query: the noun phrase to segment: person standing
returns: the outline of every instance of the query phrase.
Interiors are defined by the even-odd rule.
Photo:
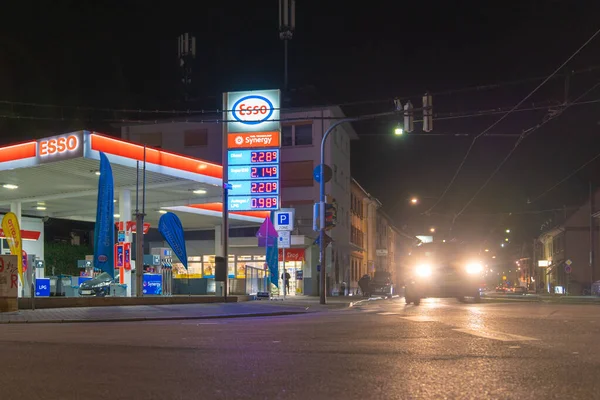
[[[290,281],[291,277],[289,273],[286,271],[285,273],[281,275],[282,280],[286,281],[285,282],[286,293],[289,294],[290,292]]]

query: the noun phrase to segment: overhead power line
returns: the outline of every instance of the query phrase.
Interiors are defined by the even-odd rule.
[[[212,109],[189,109],[125,108],[82,106],[47,103],[30,102],[6,100],[0,100],[0,104],[15,106],[83,111],[92,111],[110,113],[133,114],[180,115],[180,116],[191,115],[215,115],[232,110]],[[529,83],[545,79],[547,77],[539,76],[495,83],[470,86],[434,92],[429,93],[433,96],[442,96],[472,92],[492,90],[510,86]],[[413,94],[415,95],[388,98],[329,103],[304,107],[281,107],[275,109],[282,111],[296,111],[304,109],[333,107],[336,106],[342,107],[381,104],[388,103],[393,105],[394,99],[402,100],[406,100],[422,96],[420,94]],[[600,65],[596,65],[569,72],[571,76],[590,72],[600,70]],[[559,78],[562,74],[556,74],[551,78]]]
[[[532,200],[528,199],[527,204],[531,204],[535,202],[568,180],[574,176],[588,165],[599,158],[600,158],[600,152],[593,157],[574,170],[565,177],[553,185],[537,196]]]
[[[557,212],[567,210],[572,210],[580,208],[578,207],[562,207],[560,208],[556,208],[539,210],[519,211],[512,211],[489,213],[466,213],[462,215],[465,217],[474,217],[489,216],[493,216],[508,215],[506,216],[515,215],[526,215],[531,214],[531,215],[548,213],[553,212]],[[429,215],[443,216],[450,217],[454,218],[454,214],[444,213],[439,213],[433,212]]]
[[[570,107],[571,103],[567,103],[567,105],[560,110],[543,121],[534,127],[524,131],[519,137],[512,148],[506,156],[496,167],[491,174],[479,188],[461,210],[457,213],[455,218],[457,218],[465,211],[478,195],[491,181],[497,173],[513,154],[525,138],[533,133],[549,122],[557,118],[565,112]],[[576,102],[588,94],[593,90],[600,86],[600,81],[587,90],[574,101]]]
[[[74,122],[93,122],[100,123],[145,124],[188,123],[218,123],[229,122],[228,120],[218,119],[203,119],[199,115],[171,116],[159,119],[107,118],[97,118],[89,117],[85,118],[71,117],[51,117],[36,115],[4,114],[0,114],[0,119],[23,120],[53,121]],[[496,108],[477,111],[436,113],[433,119],[438,121],[490,116],[506,113],[508,109],[502,108]],[[337,120],[347,118],[345,117],[333,117],[308,116],[304,117],[290,117],[272,121],[289,122],[311,120]],[[557,105],[545,105],[518,109],[513,112],[528,112],[540,110],[547,110],[552,107],[557,107]],[[574,106],[600,103],[600,99],[593,99],[595,100],[571,102],[569,106]],[[426,133],[419,133],[411,136],[439,136],[438,134]],[[504,136],[501,134],[495,134],[487,133],[482,136]],[[297,113],[310,112],[306,111],[296,110]],[[473,136],[470,134],[461,134],[464,136]],[[415,122],[422,122],[422,120],[415,120]],[[513,136],[516,134],[508,134],[507,136]]]
[[[558,67],[547,77],[528,94],[512,108],[484,130],[473,139],[458,167],[449,183],[446,187],[443,192],[434,205],[427,210],[426,213],[431,211],[440,203],[454,183],[477,140],[491,130],[515,111],[526,101],[559,72],[561,70],[584,48],[600,33],[600,28]]]

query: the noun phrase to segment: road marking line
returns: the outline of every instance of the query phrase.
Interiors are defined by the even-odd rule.
[[[509,349],[517,349],[521,348],[521,346],[509,346]]]
[[[535,338],[523,336],[504,333],[490,330],[486,331],[475,330],[469,329],[454,329],[452,330],[480,337],[489,339],[502,341],[506,342],[515,341],[533,341],[540,340]]]
[[[401,317],[401,318],[416,322],[436,322],[436,319],[426,316],[404,316],[406,317]]]
[[[378,313],[378,315],[397,315],[400,313],[392,312],[382,312]]]

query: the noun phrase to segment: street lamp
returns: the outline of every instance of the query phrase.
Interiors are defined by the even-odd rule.
[[[326,265],[325,254],[326,246],[324,246],[325,238],[325,229],[326,225],[325,220],[326,198],[325,193],[325,180],[323,176],[319,181],[319,200],[319,230],[320,264],[321,262],[320,281],[320,304],[326,304],[326,290],[325,286],[326,282]],[[320,156],[320,166],[322,172],[325,168],[325,145],[328,137],[336,127],[344,123],[390,116],[398,114],[398,109],[394,111],[379,113],[341,119],[331,124],[324,133],[321,141]]]
[[[411,198],[410,202],[412,202],[410,203],[414,205],[418,204],[419,200],[418,198],[414,197],[412,198]]]
[[[433,233],[435,233],[435,228],[431,227],[433,228],[430,228],[430,232]]]
[[[510,233],[512,231],[510,229],[506,229],[506,233]]]

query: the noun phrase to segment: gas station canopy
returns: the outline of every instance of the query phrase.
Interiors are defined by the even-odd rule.
[[[138,202],[141,213],[144,158],[144,146],[88,131],[78,131],[57,136],[0,147],[0,209],[9,211],[11,204],[20,203],[22,215],[56,218],[95,222],[99,169],[99,153],[103,152],[108,157],[113,171],[115,199],[115,221],[135,220],[134,216],[120,216],[118,210],[127,210],[120,202],[129,200],[132,214],[136,209],[136,184],[139,184]],[[222,196],[222,166],[197,159],[153,148],[145,147],[146,189],[145,221],[156,227],[161,214],[168,210],[178,214],[185,229],[209,229],[221,224]],[[249,226],[261,223],[268,214],[264,212],[231,212],[229,216],[230,226]]]

